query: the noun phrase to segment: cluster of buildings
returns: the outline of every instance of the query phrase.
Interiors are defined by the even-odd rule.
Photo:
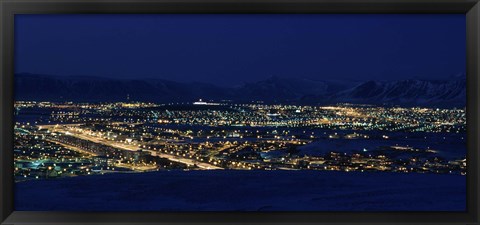
[[[139,172],[178,169],[189,170],[193,169],[300,170],[371,171],[441,173],[466,174],[466,158],[444,159],[434,150],[405,145],[395,134],[400,133],[429,135],[439,133],[450,138],[449,134],[459,134],[463,141],[466,126],[464,109],[441,109],[385,107],[343,104],[332,106],[312,106],[216,103],[199,101],[194,103],[160,104],[135,102],[127,103],[87,103],[15,102],[18,119],[15,128],[15,173],[18,180],[122,172]],[[340,148],[333,148],[323,153],[310,154],[301,148],[307,144],[334,141],[351,141],[372,140],[379,144],[368,151],[360,146],[354,151],[345,152]],[[399,140],[400,145],[392,146],[381,141]],[[22,120],[22,114],[28,114],[29,121]]]

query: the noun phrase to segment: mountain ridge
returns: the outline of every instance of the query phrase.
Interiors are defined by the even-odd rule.
[[[77,76],[66,77],[62,76],[21,73],[15,75],[16,100],[61,101],[123,101],[128,99],[136,101],[166,102],[185,101],[194,101],[202,98],[216,101],[223,100],[229,100],[240,102],[262,101],[268,103],[325,104],[344,102],[364,104],[388,104],[410,106],[433,106],[464,107],[466,103],[466,77],[456,76],[449,80],[434,80],[412,79],[393,81],[352,81],[314,80],[302,78],[286,78],[273,76],[261,81],[245,83],[233,88],[223,87],[208,83],[196,82],[179,82],[161,79],[149,78],[124,79],[103,77]]]

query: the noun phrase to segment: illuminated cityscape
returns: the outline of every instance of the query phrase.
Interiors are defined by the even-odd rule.
[[[467,208],[467,104],[466,37],[465,14],[119,14],[27,14],[15,16],[14,127],[14,211],[169,211],[293,211],[390,212],[407,211],[464,212]]]
[[[340,104],[328,106],[274,105],[253,103],[247,104],[200,102],[160,104],[137,102],[93,103],[16,101],[15,105],[17,120],[15,127],[15,180],[49,178],[110,173],[124,173],[166,170],[300,170],[355,171],[363,172],[370,171],[409,173],[433,173],[466,174],[466,147],[461,148],[465,142],[466,118],[465,109],[457,109],[382,107],[370,105]],[[436,146],[452,142],[461,144],[459,149],[438,150]],[[340,142],[352,145],[343,149]]]

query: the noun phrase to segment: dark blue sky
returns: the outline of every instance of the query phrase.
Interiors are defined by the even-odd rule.
[[[436,15],[324,15],[24,15],[16,16],[15,51],[16,72],[26,72],[67,76],[82,75],[126,78],[137,77],[152,77],[180,81],[200,81],[226,85],[235,85],[264,79],[273,75],[283,77],[302,77],[319,80],[328,79],[391,80],[415,78],[442,79],[465,72],[465,18],[464,14]]]

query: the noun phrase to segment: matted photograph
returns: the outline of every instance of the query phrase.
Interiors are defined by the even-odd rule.
[[[466,14],[32,14],[15,15],[14,68],[14,211],[175,212],[237,212],[241,211],[292,212],[467,212],[467,165]]]

